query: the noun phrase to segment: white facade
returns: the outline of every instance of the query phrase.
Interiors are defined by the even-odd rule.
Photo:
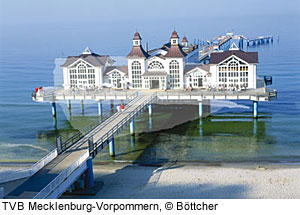
[[[257,52],[244,52],[237,49],[223,52],[211,53],[210,64],[189,63],[188,59],[194,58],[193,55],[198,52],[196,49],[186,53],[182,52],[182,47],[178,44],[179,38],[176,31],[173,31],[170,41],[161,48],[145,52],[141,45],[141,39],[140,34],[136,33],[133,40],[133,48],[127,57],[128,61],[128,66],[112,66],[114,61],[107,56],[94,54],[88,48],[79,56],[69,57],[63,66],[62,64],[64,82],[63,87],[66,89],[90,89],[101,88],[105,82],[114,88],[127,89],[158,89],[162,90],[171,89],[185,89],[189,88],[208,89],[214,88],[229,89],[256,89],[257,85],[257,81],[256,66],[258,62]]]
[[[65,63],[61,66],[63,69],[63,75],[64,81],[63,85],[64,89],[89,89],[100,88],[103,83],[104,83],[104,79],[103,74],[107,66],[111,66],[114,61],[107,56],[103,56],[92,53],[87,47],[80,56],[68,57]]]
[[[140,35],[136,32],[133,42],[133,48],[130,54],[127,56],[128,60],[128,75],[130,84],[130,88],[135,89],[184,89],[185,85],[184,76],[184,68],[186,63],[186,59],[190,56],[184,53],[181,49],[182,48],[179,44],[179,38],[176,32],[174,31],[171,38],[169,43],[164,45],[165,47],[158,49],[153,50],[147,53],[143,49],[140,44],[141,44],[140,39],[141,41]],[[197,53],[197,51],[192,54]],[[187,46],[187,42],[185,45]]]
[[[206,89],[212,86],[212,77],[210,71],[204,70],[206,69],[200,68],[203,66],[198,66],[188,71],[185,75],[185,88],[202,88]]]
[[[256,63],[249,63],[236,56],[231,56],[218,64],[214,65],[210,65],[210,72],[212,76],[211,79],[211,87],[221,87],[226,89],[234,87],[241,89],[256,89],[257,76],[256,71]]]

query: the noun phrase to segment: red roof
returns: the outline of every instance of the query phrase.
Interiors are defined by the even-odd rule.
[[[148,58],[150,55],[146,52],[144,50],[141,45],[139,46],[133,46],[132,50],[131,51],[127,56],[127,58]]]
[[[186,56],[186,54],[182,51],[181,47],[177,44],[178,45],[170,45],[172,46],[168,49],[168,53],[165,55],[163,56],[165,57],[169,57],[182,58]]]
[[[173,39],[177,38],[178,40],[179,37],[176,31],[175,30],[172,32],[171,39]]]
[[[182,42],[188,42],[187,38],[186,37],[185,35],[182,40]]]
[[[137,31],[134,35],[133,40],[141,40],[142,39],[139,33]]]

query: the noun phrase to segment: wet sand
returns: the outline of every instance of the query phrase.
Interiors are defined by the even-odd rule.
[[[71,196],[65,195],[61,198],[208,198],[206,199],[215,198],[256,198],[276,198],[300,198],[300,169],[299,165],[272,165],[268,164],[264,165],[232,165],[210,166],[203,164],[184,164],[166,164],[162,166],[141,166],[129,164],[100,164],[94,165],[94,175],[96,181],[102,181],[104,184],[103,188],[98,192],[96,196]]]

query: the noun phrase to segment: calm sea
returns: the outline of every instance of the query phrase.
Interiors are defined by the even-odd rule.
[[[150,21],[131,23],[120,22],[116,23],[84,23],[34,24],[1,26],[0,48],[0,162],[36,161],[54,148],[54,137],[58,135],[67,136],[81,129],[97,117],[97,103],[87,103],[83,114],[78,103],[72,103],[72,117],[67,113],[65,104],[58,105],[58,117],[56,121],[52,118],[50,104],[32,102],[31,93],[37,86],[53,86],[54,58],[80,54],[87,45],[97,53],[115,56],[124,56],[130,51],[132,35],[137,27],[140,32],[144,42],[148,41],[151,49],[167,42],[174,25],[180,36],[186,35],[191,43],[196,39],[209,39],[233,29],[236,34],[243,34],[250,37],[274,34],[274,43],[249,48],[248,51],[259,51],[258,75],[270,75],[274,78],[272,87],[278,90],[278,100],[269,102],[259,102],[260,119],[256,120],[251,119],[252,103],[248,101],[228,103],[212,102],[212,116],[201,121],[197,117],[197,106],[155,105],[153,118],[149,119],[146,111],[136,121],[137,134],[132,138],[126,128],[116,139],[116,156],[113,160],[144,162],[179,161],[228,162],[253,162],[260,161],[283,162],[300,162],[300,29],[299,16],[273,17],[242,17],[238,19],[231,18],[199,20],[180,20],[174,24],[174,20]],[[97,156],[97,160],[111,161],[106,148]],[[108,103],[104,106],[107,111],[110,107]],[[170,121],[174,124],[169,129]]]

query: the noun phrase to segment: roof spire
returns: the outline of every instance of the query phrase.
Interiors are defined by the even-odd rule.
[[[88,48],[90,47],[86,47],[82,53],[83,54],[92,54],[92,51]]]
[[[239,50],[238,46],[233,42],[230,47],[229,50]]]

